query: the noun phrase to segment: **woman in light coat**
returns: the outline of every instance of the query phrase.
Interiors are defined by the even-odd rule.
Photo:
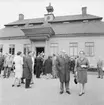
[[[12,88],[14,86],[16,81],[18,81],[18,85],[17,85],[19,88],[21,81],[23,70],[23,59],[22,54],[23,53],[19,52],[18,51],[17,56],[14,57],[15,69],[15,76],[14,85],[13,83]]]

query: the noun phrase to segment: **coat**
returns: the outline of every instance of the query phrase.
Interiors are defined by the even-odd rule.
[[[15,64],[15,78],[19,78],[19,80],[22,76],[23,70],[23,58],[20,56],[15,56],[13,61]]]
[[[49,74],[52,73],[52,60],[48,58],[48,59],[45,60],[44,64],[45,74]]]
[[[4,61],[4,57],[2,56],[0,56],[0,68],[4,67],[3,66]]]
[[[5,56],[4,59],[4,65],[2,66],[7,67],[8,66],[7,62],[8,60],[8,56]]]
[[[35,66],[36,72],[36,73],[39,72],[41,72],[43,63],[42,60],[42,58],[40,57],[36,57],[36,63],[35,64],[36,68]]]
[[[89,67],[89,62],[87,58],[84,58],[81,62],[80,58],[78,58],[76,63],[77,75],[77,80],[78,82],[84,84],[82,83],[87,83],[87,71]],[[81,65],[86,65],[86,68],[81,67]]]
[[[31,56],[25,56],[27,57],[23,57],[23,78],[30,79],[32,78],[32,60]]]
[[[57,56],[56,63],[56,67],[58,71],[58,75],[60,80],[60,82],[69,82],[70,80],[70,68],[69,70],[70,66],[70,60],[68,56],[65,56],[65,58],[61,56],[59,56],[58,58]]]
[[[101,68],[102,70],[103,65],[103,61],[102,60],[98,60],[97,64],[97,68]]]
[[[56,77],[57,77],[57,73],[56,62],[56,57],[57,56],[53,57],[52,62],[52,68],[53,76]]]
[[[13,64],[13,58],[12,57],[8,57],[7,64],[7,66],[12,68]]]

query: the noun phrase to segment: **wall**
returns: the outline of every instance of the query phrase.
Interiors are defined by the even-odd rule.
[[[103,48],[104,42],[104,37],[102,36],[101,38],[98,34],[98,37],[73,37],[67,38],[69,37],[63,38],[51,38],[49,44],[50,47],[51,43],[58,43],[59,45],[59,49],[58,54],[63,48],[67,53],[69,56],[69,43],[72,42],[78,42],[78,52],[82,50],[85,50],[85,42],[94,42],[94,56],[92,57],[88,57],[91,67],[92,66],[96,67],[96,64],[99,57],[104,60],[104,52]]]
[[[9,53],[9,44],[15,44],[15,54],[19,51],[23,52],[23,48],[24,44],[31,44],[31,41],[28,39],[20,39],[18,40],[0,40],[0,44],[3,44],[3,54],[8,53]]]
[[[101,38],[98,34],[98,37],[71,37],[67,38],[69,37],[64,38],[60,37],[62,38],[51,38],[47,41],[41,41],[35,42],[37,41],[32,42],[28,39],[14,40],[0,40],[0,44],[3,44],[3,51],[4,55],[6,53],[8,53],[9,49],[9,44],[15,44],[16,49],[15,50],[15,54],[18,51],[22,51],[23,53],[23,45],[26,44],[32,44],[32,49],[34,52],[35,48],[36,47],[45,47],[45,55],[51,55],[51,52],[50,47],[51,43],[58,43],[58,54],[63,48],[67,53],[69,56],[69,43],[72,42],[78,42],[78,52],[82,50],[85,50],[85,42],[94,42],[94,53],[95,53],[93,57],[88,57],[89,60],[91,65],[92,66],[96,67],[96,63],[99,57],[104,60],[104,52],[103,47],[104,43],[104,39],[103,35]]]

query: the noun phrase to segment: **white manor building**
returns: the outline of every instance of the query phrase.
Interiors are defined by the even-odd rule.
[[[61,51],[60,50],[64,49],[70,57],[71,56],[77,56],[79,51],[82,50],[84,50],[90,62],[91,66],[96,66],[97,59],[100,57],[104,58],[104,51],[103,47],[104,43],[104,22],[102,21],[102,17],[87,14],[87,9],[86,7],[82,7],[82,13],[77,15],[61,16],[54,16],[53,12],[53,8],[50,4],[47,8],[48,13],[46,14],[45,14],[43,18],[25,19],[23,14],[19,14],[19,19],[14,22],[10,23],[5,25],[5,28],[1,29],[0,32],[0,52],[1,50],[4,54],[7,53],[15,54],[19,51],[22,51],[25,55],[28,51],[29,50],[36,51],[36,53],[44,51],[42,52],[44,52],[46,56],[59,53]]]

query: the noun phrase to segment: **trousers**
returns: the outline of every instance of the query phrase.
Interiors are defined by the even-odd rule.
[[[31,80],[32,79],[26,79],[25,88],[29,88]]]
[[[60,91],[64,91],[64,84],[67,92],[68,90],[69,92],[69,81],[67,82],[60,82]]]
[[[103,72],[102,68],[98,68],[98,77],[103,78]]]

